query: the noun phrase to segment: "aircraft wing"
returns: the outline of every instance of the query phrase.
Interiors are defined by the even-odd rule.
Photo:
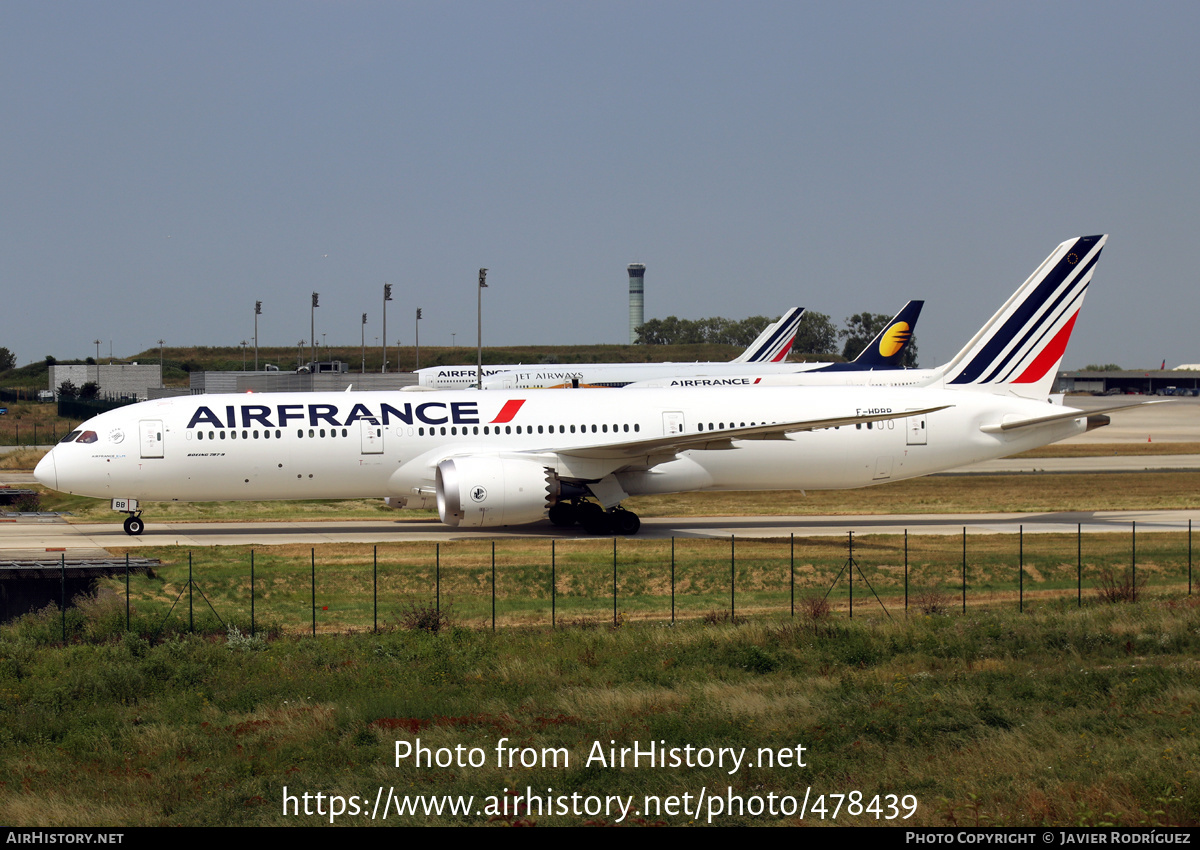
[[[652,455],[674,455],[689,450],[722,450],[735,448],[732,441],[785,439],[787,434],[862,423],[891,420],[924,415],[946,409],[950,404],[918,410],[908,410],[868,415],[857,415],[793,421],[727,429],[720,431],[691,432],[611,443],[554,450],[560,457],[593,460],[616,460],[640,458]]]

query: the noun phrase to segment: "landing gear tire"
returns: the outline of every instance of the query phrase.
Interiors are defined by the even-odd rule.
[[[594,535],[601,535],[608,534],[611,529],[610,515],[605,512],[598,504],[587,502],[580,505],[578,509],[578,521],[587,533]]]
[[[558,502],[549,509],[548,516],[549,520],[555,525],[561,527],[568,527],[574,525],[578,520],[578,511],[576,506],[570,503],[564,502]]]
[[[144,530],[144,522],[139,516],[128,516],[125,520],[123,526],[125,531],[128,535],[135,536],[142,534]]]
[[[640,519],[634,512],[624,509],[617,508],[610,513],[610,519],[613,531],[622,536],[633,536],[637,534],[640,529]]]

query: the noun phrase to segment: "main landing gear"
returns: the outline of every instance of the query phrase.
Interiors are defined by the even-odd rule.
[[[640,528],[640,520],[636,513],[618,506],[606,511],[596,502],[578,500],[570,502],[558,502],[549,509],[549,520],[559,527],[568,527],[579,523],[588,534],[631,536],[636,535]]]

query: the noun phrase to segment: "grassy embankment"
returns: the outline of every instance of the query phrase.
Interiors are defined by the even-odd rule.
[[[673,588],[675,616],[682,619],[728,614],[733,603],[739,616],[785,615],[817,595],[845,614],[850,601],[846,538],[738,539],[733,546],[725,539],[619,540],[600,539],[549,540],[507,539],[495,541],[495,614],[498,625],[546,625],[578,619],[671,619]],[[460,622],[490,627],[492,615],[492,540],[471,541],[268,546],[253,551],[255,619],[290,632],[331,632],[368,628],[379,622],[396,622],[408,605],[435,605],[436,594]],[[1133,541],[1127,535],[1026,535],[1023,553],[1016,535],[972,535],[966,542],[966,607],[1017,607],[1022,591],[1026,607],[1060,598],[1076,599],[1081,579],[1083,596],[1092,599],[1110,576],[1119,583],[1132,578]],[[132,556],[162,559],[151,577],[131,576],[129,594],[147,632],[177,603],[173,617],[185,623],[189,563],[200,595],[193,595],[194,617],[211,629],[232,622],[248,629],[251,621],[251,550],[247,547],[144,547],[129,551]],[[904,612],[906,588],[911,611],[962,611],[963,539],[955,536],[909,536],[906,565],[903,535],[855,536],[854,610]],[[1136,544],[1138,592],[1156,595],[1187,592],[1189,555],[1187,533],[1140,534]],[[101,585],[124,597],[124,581],[114,578]]]
[[[390,823],[485,824],[488,806],[510,793],[569,795],[633,795],[636,811],[626,822],[704,823],[713,802],[731,794],[796,806],[811,786],[805,823],[986,826],[1200,824],[1197,654],[1200,650],[1200,606],[1175,597],[1125,605],[1045,604],[1024,613],[990,610],[955,616],[809,618],[746,623],[507,629],[494,633],[473,629],[273,639],[123,636],[123,607],[101,603],[72,614],[72,625],[107,643],[58,646],[59,618],[51,613],[0,630],[0,820],[12,826],[313,825],[329,817],[283,817],[283,794],[359,794],[369,813],[378,789],[402,795],[474,794],[478,815],[389,818]],[[586,759],[600,750],[653,741],[672,747],[749,747],[740,767],[609,767]],[[428,748],[480,747],[481,766],[437,768],[396,761],[396,742],[418,739]],[[844,804],[833,822],[834,795],[854,791],[868,804],[878,795],[914,795],[917,813],[906,820],[884,820]],[[703,789],[709,802],[700,817],[644,811],[644,795],[690,795],[692,806]],[[538,814],[521,814],[540,825],[614,823],[617,814]],[[715,817],[716,824],[801,824],[797,815],[735,814]],[[763,767],[759,748],[794,752],[802,745],[805,767]],[[532,767],[496,765],[499,740],[527,751]],[[560,749],[558,767],[540,763],[543,749]],[[820,794],[828,807],[824,822],[813,811]],[[368,815],[338,821],[369,826]]]

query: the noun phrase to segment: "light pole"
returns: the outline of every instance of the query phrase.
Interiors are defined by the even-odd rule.
[[[416,356],[416,364],[415,369],[419,369],[419,322],[422,318],[422,309],[417,307],[415,317],[415,334]]]
[[[262,302],[260,300],[255,302],[254,321],[254,336],[255,358],[255,371],[257,372],[259,368],[258,345],[258,336],[257,329],[258,317],[261,313]]]
[[[160,388],[165,386],[163,379],[163,347],[165,340],[161,339],[157,341],[160,347]]]
[[[101,339],[96,339],[93,341],[96,346],[96,357],[95,359],[97,364],[99,364],[100,356],[99,351],[99,347],[101,343]]]
[[[477,297],[478,302],[477,317],[477,389],[482,389],[482,289],[487,287],[486,280],[486,276],[488,269],[480,267],[479,271]]]
[[[243,372],[246,371],[246,348],[248,344],[248,341],[244,340],[240,343],[243,350]]]
[[[302,365],[302,348],[306,341],[302,339],[297,342],[298,347],[297,360],[297,370],[298,372]]]
[[[317,292],[312,293],[310,316],[310,338],[312,357],[312,362],[316,363],[316,352],[315,348],[316,344],[315,335],[315,310],[319,305],[319,297]]]
[[[367,313],[362,314],[361,330],[362,358],[362,363],[361,372],[365,375],[365,326],[367,322]]]
[[[392,285],[385,283],[383,289],[383,349],[382,372],[386,373],[387,369],[386,318],[386,303],[392,300]]]

